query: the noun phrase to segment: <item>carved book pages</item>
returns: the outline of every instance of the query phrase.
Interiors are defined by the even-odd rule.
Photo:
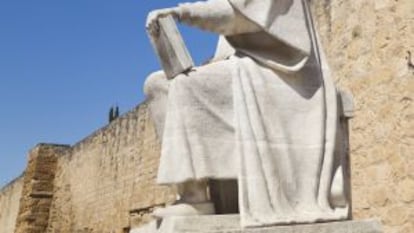
[[[172,16],[169,16],[158,19],[159,29],[158,33],[148,33],[152,44],[160,61],[162,67],[166,75],[169,79],[173,78],[179,74],[189,70],[195,65],[186,47],[182,37]]]

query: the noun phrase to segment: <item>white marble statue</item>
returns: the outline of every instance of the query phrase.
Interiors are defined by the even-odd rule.
[[[214,207],[208,199],[206,179],[237,179],[239,187],[239,203],[242,227],[258,227],[281,224],[306,223],[347,219],[349,214],[349,201],[344,188],[343,162],[344,152],[337,136],[341,134],[338,122],[337,92],[331,79],[328,66],[313,26],[307,0],[207,0],[209,1],[182,4],[176,7],[152,11],[148,17],[147,26],[149,30],[155,30],[159,18],[172,14],[180,22],[222,35],[215,56],[210,63],[196,68],[192,71],[167,80],[162,71],[149,76],[145,85],[145,91],[162,145],[161,158],[157,180],[159,184],[178,185],[180,196],[175,204],[154,212],[158,218],[173,215],[214,214]]]

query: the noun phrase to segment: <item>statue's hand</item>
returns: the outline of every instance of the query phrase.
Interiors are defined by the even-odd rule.
[[[180,12],[178,7],[174,8],[169,8],[151,11],[148,15],[147,17],[146,26],[147,30],[148,30],[152,33],[154,33],[158,31],[158,19],[170,15],[177,19],[180,15]]]

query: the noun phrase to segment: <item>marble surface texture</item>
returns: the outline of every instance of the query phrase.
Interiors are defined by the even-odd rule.
[[[319,223],[288,226],[277,226],[253,229],[241,229],[239,225],[240,220],[238,215],[217,215],[215,216],[203,216],[181,217],[173,217],[163,220],[163,222],[152,222],[140,228],[132,229],[130,233],[201,233],[265,233],[383,233],[380,224],[377,220],[349,221],[342,221],[327,223]]]
[[[348,219],[350,210],[347,169],[347,129],[340,123],[341,115],[337,90],[331,78],[330,71],[315,29],[307,0],[211,0],[202,2],[183,4],[175,8],[156,10],[149,14],[147,26],[151,32],[158,30],[156,21],[171,14],[184,23],[225,36],[225,45],[233,47],[234,54],[195,68],[170,80],[160,71],[149,76],[145,85],[145,90],[157,130],[162,142],[161,158],[157,179],[158,184],[168,185],[208,179],[238,179],[239,193],[240,224],[244,227],[261,227],[276,224],[280,225],[342,220]],[[181,197],[188,197],[184,188]],[[198,198],[200,202],[208,201]],[[184,198],[180,202],[189,201]]]

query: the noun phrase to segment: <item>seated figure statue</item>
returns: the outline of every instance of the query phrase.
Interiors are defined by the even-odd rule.
[[[156,72],[148,77],[144,88],[162,147],[157,183],[167,185],[178,185],[179,197],[175,204],[155,211],[155,215],[160,218],[173,215],[214,214],[214,208],[208,197],[206,180],[211,179],[237,179],[239,190],[238,196],[242,227],[253,227],[297,223],[307,223],[348,219],[349,213],[349,198],[345,188],[343,164],[345,160],[344,145],[338,138],[343,133],[339,123],[337,92],[331,79],[328,66],[315,32],[307,0],[207,0],[209,1],[182,4],[176,7],[153,11],[148,15],[147,28],[154,28],[159,18],[171,15],[183,23],[216,33],[221,35],[216,55],[209,63],[168,80],[162,72]]]

